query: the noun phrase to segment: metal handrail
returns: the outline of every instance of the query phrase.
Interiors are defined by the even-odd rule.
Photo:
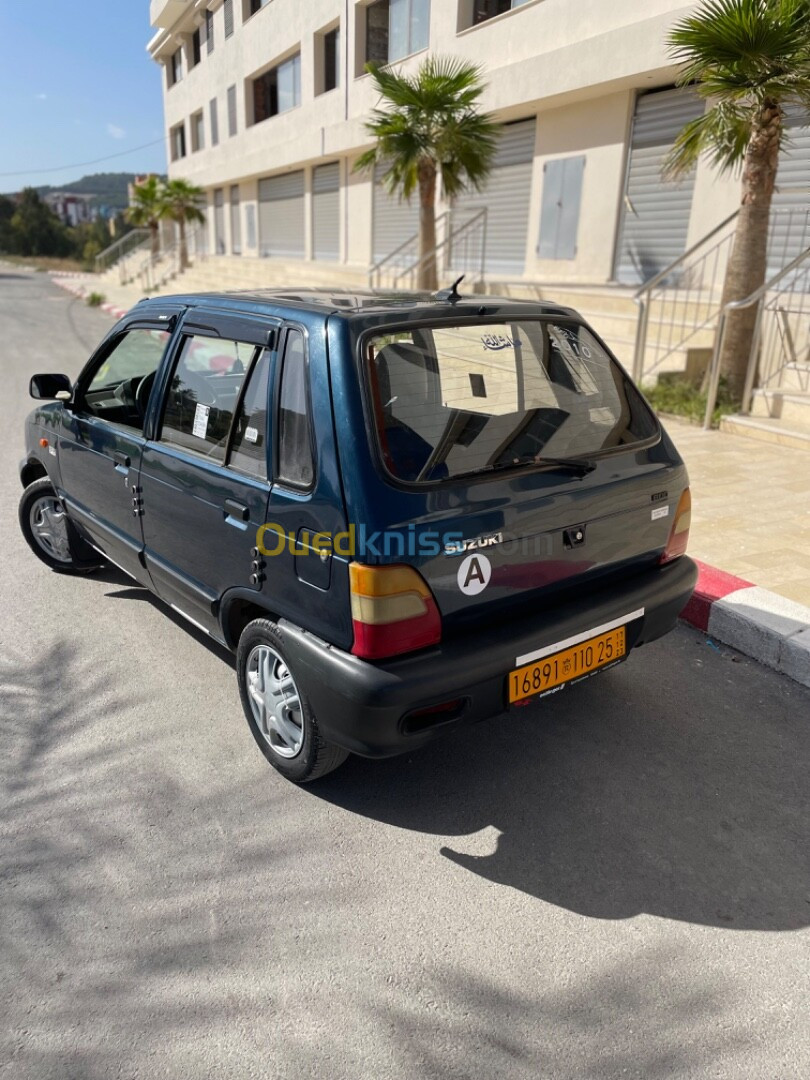
[[[718,225],[700,239],[664,269],[643,284],[635,293],[633,299],[637,301],[644,293],[650,291],[666,278],[682,263],[735,219],[740,213],[739,207]]]
[[[95,258],[95,265],[97,273],[102,269],[106,269],[118,260],[109,258],[120,249],[127,245],[131,245],[124,254],[127,254],[142,244],[150,235],[150,229],[138,228],[131,230],[101,252]],[[131,243],[134,239],[137,243]]]
[[[429,252],[419,258],[410,266],[395,276],[394,281],[395,288],[403,277],[417,273],[423,264],[432,260],[438,261],[438,256],[444,249],[449,248],[464,234],[471,231],[479,222],[483,221],[483,236],[481,248],[480,273],[480,279],[483,281],[486,243],[487,208],[483,208],[474,215],[451,232]]]
[[[633,301],[639,308],[633,359],[633,377],[636,382],[640,382],[643,375],[644,358],[647,344],[647,334],[649,321],[650,295],[655,288],[672,275],[674,271],[732,223],[740,213],[739,207],[666,267],[643,284],[634,294]],[[708,249],[702,258],[707,258],[718,245],[713,249]]]
[[[419,240],[419,232],[417,231],[405,241],[386,255],[383,259],[372,265],[369,271],[369,287],[378,287],[382,268]],[[436,220],[436,227],[443,225],[450,215],[450,211],[444,211]]]
[[[173,275],[180,272],[180,253],[181,243],[179,237],[160,252],[156,258],[152,258],[151,252],[134,276],[139,277],[143,288],[149,291],[159,288]],[[198,226],[188,230],[186,234],[186,250],[190,259],[193,250],[195,259],[205,259],[205,254],[200,250],[199,239],[203,232],[205,226]]]
[[[787,265],[747,297],[726,303],[720,311],[713,352],[709,370],[709,379],[706,408],[703,427],[706,431],[710,429],[718,392],[720,375],[719,362],[726,329],[729,312],[745,309],[758,302],[785,277],[794,271],[810,256],[809,246]],[[761,325],[762,309],[761,303],[752,336],[743,394],[742,408],[744,412],[752,392]]]

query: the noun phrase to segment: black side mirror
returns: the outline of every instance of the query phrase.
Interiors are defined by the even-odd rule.
[[[72,381],[64,374],[37,374],[30,379],[29,392],[31,397],[38,400],[54,400],[69,401],[72,397]]]

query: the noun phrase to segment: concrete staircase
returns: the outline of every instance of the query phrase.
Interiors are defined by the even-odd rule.
[[[782,370],[779,388],[764,388],[755,390],[752,399],[750,415],[725,417],[721,424],[721,429],[780,445],[810,450],[810,363],[790,363]]]
[[[510,297],[550,301],[574,308],[589,322],[627,369],[632,370],[639,310],[633,299],[635,287],[612,285],[546,285],[492,280],[487,283],[487,292]],[[669,351],[668,340],[678,340],[671,337],[671,327],[687,327],[701,323],[714,310],[710,303],[691,300],[685,304],[678,296],[677,290],[671,290],[655,303],[650,313],[643,382],[653,385],[660,374],[687,371],[694,363],[709,362],[706,353],[713,345],[714,331],[712,326],[694,332],[683,347]]]
[[[351,267],[344,264],[229,256],[209,256],[198,260],[187,270],[169,279],[155,291],[155,295],[182,293],[247,290],[293,286],[350,289],[365,287],[367,280],[366,267]]]

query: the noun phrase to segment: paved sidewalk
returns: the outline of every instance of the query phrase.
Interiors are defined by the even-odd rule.
[[[693,502],[689,555],[810,608],[810,452],[775,445],[719,431],[706,432],[688,423],[667,419],[666,426],[688,466]]]

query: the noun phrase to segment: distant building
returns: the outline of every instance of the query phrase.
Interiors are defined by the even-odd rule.
[[[59,217],[63,224],[74,227],[78,225],[91,222],[99,216],[99,210],[92,205],[94,196],[64,192],[52,192],[44,195],[44,201],[55,215]]]

